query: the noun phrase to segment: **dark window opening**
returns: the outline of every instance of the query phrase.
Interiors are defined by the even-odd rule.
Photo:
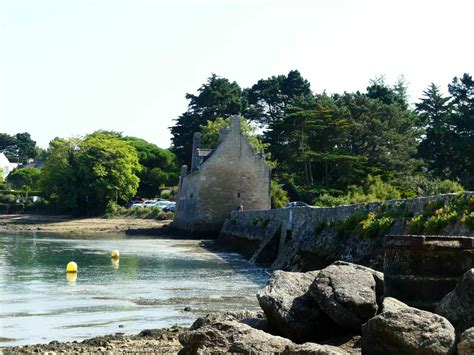
[[[240,198],[241,197],[241,193],[239,191],[237,194],[237,198]]]

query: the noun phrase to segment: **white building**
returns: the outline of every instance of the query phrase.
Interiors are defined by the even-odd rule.
[[[18,163],[11,163],[2,151],[0,154],[0,167],[2,171],[2,176],[4,180],[12,170],[13,171],[18,165]]]

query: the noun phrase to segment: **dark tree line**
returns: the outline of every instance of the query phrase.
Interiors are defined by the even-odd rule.
[[[437,192],[434,186],[447,178],[460,183],[467,189],[474,189],[474,102],[472,77],[467,74],[453,80],[448,86],[449,96],[444,97],[437,86],[433,84],[424,92],[424,96],[412,107],[408,101],[406,84],[401,79],[394,85],[389,85],[381,78],[371,81],[365,92],[346,93],[332,95],[312,93],[309,82],[295,69],[289,73],[260,80],[250,88],[241,89],[237,83],[212,75],[199,89],[197,95],[186,94],[189,103],[188,110],[175,120],[176,124],[171,128],[173,148],[181,164],[189,164],[192,144],[192,135],[208,122],[234,114],[240,114],[262,129],[261,140],[267,144],[272,160],[276,162],[274,178],[311,199],[325,193],[340,195],[357,186],[362,186],[374,176],[378,176],[378,181],[395,187],[406,197],[420,194]]]

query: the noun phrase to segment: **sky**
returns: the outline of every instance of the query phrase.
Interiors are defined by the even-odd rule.
[[[174,119],[187,110],[186,93],[195,93],[212,73],[236,82],[243,88],[252,86],[259,80],[296,69],[309,81],[314,92],[340,93],[365,90],[370,79],[384,74],[387,83],[392,84],[402,75],[408,83],[411,102],[416,102],[432,81],[445,90],[454,77],[467,73],[474,75],[474,29],[473,24],[474,0],[429,1],[421,0],[315,0],[311,1],[223,0],[194,1],[188,0],[0,0],[0,133],[29,132],[38,145],[45,148],[54,137],[78,137],[100,129],[116,131],[145,139],[163,148],[169,147],[171,137],[168,127],[174,125]]]

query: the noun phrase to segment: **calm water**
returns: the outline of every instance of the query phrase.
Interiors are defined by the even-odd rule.
[[[114,236],[97,238],[84,236],[76,237],[58,235],[0,234],[0,338],[0,346],[50,342],[52,340],[80,340],[89,337],[120,332],[131,333],[150,328],[158,328],[173,325],[190,325],[197,317],[210,311],[223,310],[258,309],[255,292],[265,285],[269,275],[264,269],[256,267],[235,254],[213,254],[199,247],[199,241],[191,241]],[[68,261],[76,261],[79,270],[76,280],[67,278],[65,268]],[[111,263],[110,252],[114,249],[120,250],[120,260],[118,264]],[[183,312],[184,307],[191,307],[193,312]]]

